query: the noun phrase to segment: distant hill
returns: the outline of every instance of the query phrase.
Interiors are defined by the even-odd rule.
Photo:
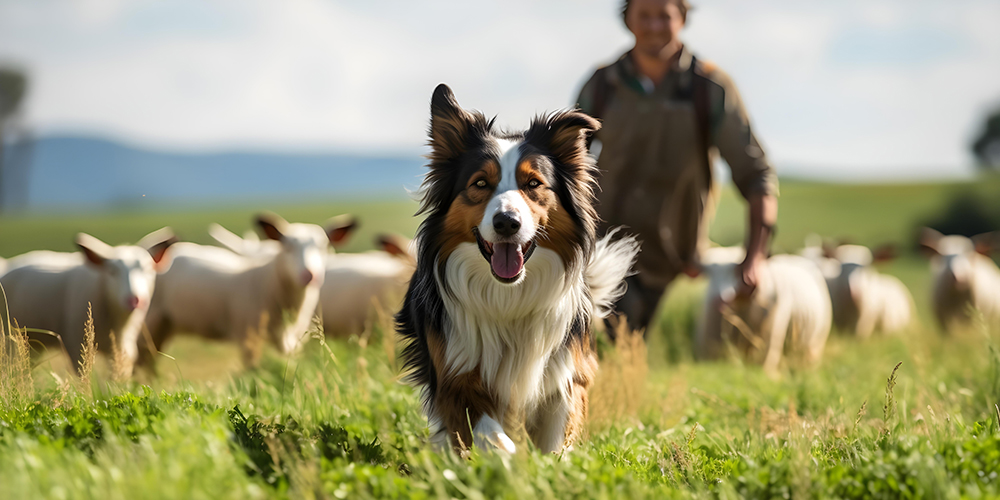
[[[326,197],[349,197],[355,199],[365,196],[406,197],[405,188],[412,189],[419,185],[423,159],[416,155],[411,158],[384,158],[331,154],[306,154],[235,151],[212,153],[167,152],[137,148],[109,140],[75,136],[50,136],[37,139],[33,144],[25,209],[43,209],[78,207],[127,206],[140,203],[162,204],[235,202],[259,199],[277,200],[322,199]]]

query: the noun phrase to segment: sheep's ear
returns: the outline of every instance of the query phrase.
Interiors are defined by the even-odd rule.
[[[823,245],[823,241],[822,237],[815,233],[810,233],[805,237],[804,242],[804,248],[821,248]]]
[[[111,247],[102,241],[86,233],[78,233],[75,239],[75,244],[83,253],[87,261],[96,266],[102,266],[106,260],[112,258],[113,251]]]
[[[897,256],[897,249],[895,243],[886,243],[872,250],[873,262],[879,263],[880,262],[888,262],[894,260]]]
[[[919,241],[922,249],[927,255],[932,256],[940,255],[940,252],[937,247],[938,242],[943,236],[940,232],[928,227],[924,227],[921,231],[921,233]]]
[[[354,215],[346,214],[334,217],[327,221],[325,228],[330,244],[336,247],[340,247],[346,243],[359,225],[358,219]]]
[[[242,254],[245,252],[245,243],[242,238],[219,224],[215,223],[211,223],[208,228],[208,233],[215,241],[224,247],[235,253]],[[256,238],[256,233],[250,233]]]
[[[836,252],[837,246],[825,240],[822,244],[822,253],[823,257],[831,259],[836,259]]]
[[[525,135],[525,140],[550,152],[555,159],[564,166],[569,167],[580,165],[588,153],[588,145],[590,137],[601,128],[600,122],[579,110],[557,112],[534,120]]]
[[[411,241],[399,235],[389,234],[380,234],[376,236],[376,245],[384,251],[394,256],[406,259],[414,258],[409,250]]]
[[[163,259],[168,248],[179,240],[170,227],[164,227],[147,235],[140,240],[137,245],[147,250],[153,259],[155,263],[159,264]]]
[[[983,233],[972,237],[976,252],[989,257],[1000,245],[1000,231],[993,231],[995,232]]]
[[[269,239],[277,241],[281,241],[286,233],[288,224],[284,219],[277,215],[272,213],[263,213],[256,216],[255,222],[265,236]]]
[[[466,149],[466,141],[470,132],[470,126],[474,117],[468,112],[461,108],[453,92],[447,85],[442,83],[435,88],[431,101],[430,145],[432,149],[431,159],[436,162],[454,159]]]

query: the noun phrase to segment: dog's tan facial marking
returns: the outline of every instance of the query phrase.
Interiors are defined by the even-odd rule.
[[[443,230],[443,243],[441,253],[441,258],[446,260],[458,245],[465,242],[475,243],[475,237],[472,231],[473,227],[477,226],[484,216],[484,212],[492,194],[500,179],[500,171],[499,166],[494,160],[488,160],[480,169],[470,176],[463,189],[451,204],[445,218]]]
[[[525,200],[537,225],[541,229],[537,245],[555,251],[565,263],[569,263],[575,256],[576,249],[574,245],[576,230],[573,220],[561,204],[552,186],[548,185],[539,167],[537,157],[529,157],[519,163],[516,171],[517,181],[521,195]]]

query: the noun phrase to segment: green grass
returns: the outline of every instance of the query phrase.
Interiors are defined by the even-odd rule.
[[[617,352],[602,342],[602,367],[593,391],[588,438],[563,456],[542,455],[525,444],[513,458],[476,452],[467,460],[427,449],[427,433],[414,390],[399,382],[391,332],[382,323],[362,338],[310,342],[301,356],[287,360],[267,352],[259,369],[242,371],[235,346],[182,338],[168,349],[175,360],[161,359],[160,376],[121,383],[109,381],[102,365],[90,386],[72,381],[61,357],[39,356],[31,373],[33,390],[3,398],[0,407],[0,498],[590,498],[785,497],[972,498],[1000,496],[1000,430],[994,405],[1000,400],[1000,331],[988,327],[944,337],[925,320],[900,337],[860,341],[840,335],[831,337],[821,367],[808,371],[786,369],[777,381],[738,363],[693,363],[689,350],[701,285],[683,279],[674,286],[648,342],[648,364],[627,361],[645,351]],[[915,226],[942,208],[950,196],[965,186],[831,186],[785,183],[776,247],[794,249],[809,231],[871,244],[894,240],[907,246]],[[248,227],[251,210],[0,218],[0,255],[9,256],[34,248],[69,249],[72,235],[82,229],[113,242],[132,241],[153,228],[170,223],[185,237],[205,242],[205,223],[215,220],[239,232]],[[370,203],[269,207],[291,220],[320,221],[348,210],[361,216],[367,232],[388,229],[412,235],[414,203]],[[922,311],[927,304],[927,263],[908,253],[885,269],[910,285]],[[726,192],[712,237],[723,243],[737,243],[742,232],[738,199]],[[355,250],[367,247],[368,240],[364,232],[351,242]],[[901,361],[890,391],[886,380]],[[996,183],[974,187],[996,193]]]

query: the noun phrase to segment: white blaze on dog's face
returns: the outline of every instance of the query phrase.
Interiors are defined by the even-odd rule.
[[[497,279],[503,282],[515,282],[521,277],[526,259],[534,249],[538,220],[541,214],[533,213],[521,191],[522,185],[518,181],[518,166],[520,162],[520,151],[519,144],[502,139],[497,141],[500,147],[501,155],[499,161],[499,180],[485,208],[482,219],[477,227],[481,249],[489,258],[492,272]],[[528,189],[538,189],[542,183],[533,173],[529,162],[521,179],[531,179],[522,186]],[[477,181],[479,186],[487,183],[484,181]]]

